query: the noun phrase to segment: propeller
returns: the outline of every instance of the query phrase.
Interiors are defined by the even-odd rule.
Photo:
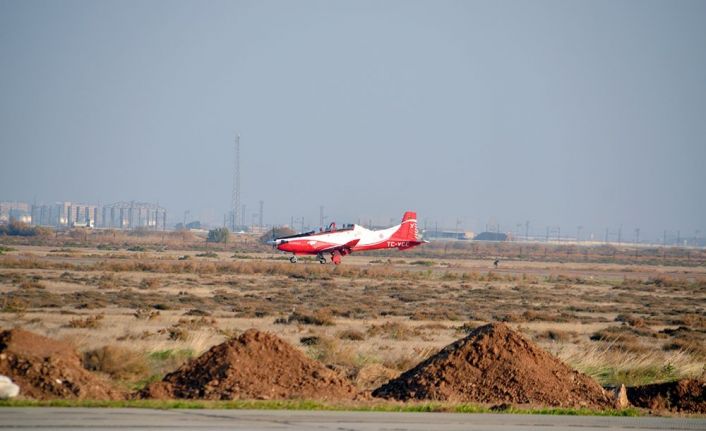
[[[276,247],[275,230],[275,228],[273,224],[272,231],[272,235],[270,243],[272,244],[272,248],[275,249]]]
[[[283,244],[287,243],[287,241],[283,239],[277,239],[276,236],[275,232],[275,228],[273,225],[271,240],[267,241],[268,244],[271,244],[273,249],[277,248],[277,246]]]

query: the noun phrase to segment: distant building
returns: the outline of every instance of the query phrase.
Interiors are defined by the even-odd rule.
[[[63,203],[48,204],[36,205],[32,205],[31,212],[32,220],[32,224],[36,225],[57,227],[66,226],[68,218],[68,208],[71,203],[65,202]]]
[[[69,221],[68,225],[71,227],[95,227],[98,216],[98,207],[95,205],[75,203],[69,206],[68,213]]]
[[[423,233],[424,239],[431,240],[468,240],[473,238],[474,232],[445,231],[428,230]]]
[[[37,225],[59,227],[73,227],[77,226],[94,227],[98,216],[98,206],[93,204],[79,203],[65,201],[53,204],[31,205],[31,223]]]
[[[27,221],[35,225],[58,227],[95,227],[125,229],[145,228],[151,230],[166,230],[166,209],[154,204],[134,201],[126,202],[119,202],[101,207],[95,204],[79,203],[66,201],[53,204],[33,205],[28,210]]]
[[[7,223],[12,220],[14,220],[28,223],[31,221],[30,206],[28,203],[22,202],[15,202],[5,201],[0,203],[0,223]]]
[[[193,221],[189,223],[186,224],[186,229],[188,230],[197,229],[202,229],[201,222],[197,220],[198,221]]]
[[[504,233],[494,232],[482,232],[474,237],[473,240],[478,241],[508,241],[508,235]]]
[[[167,216],[166,209],[155,204],[142,202],[131,201],[129,202],[124,201],[104,206],[102,212],[102,217],[99,226],[109,228],[128,229],[143,228],[151,230],[166,230],[166,220]]]

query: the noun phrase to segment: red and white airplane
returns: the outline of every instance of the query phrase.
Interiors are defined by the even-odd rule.
[[[351,224],[338,228],[332,222],[326,230],[315,231],[277,238],[271,241],[272,245],[282,251],[289,252],[294,255],[289,259],[293,263],[297,263],[297,255],[317,255],[320,264],[326,263],[325,253],[331,254],[331,262],[337,265],[341,263],[341,257],[354,252],[371,250],[396,248],[400,250],[408,249],[428,242],[420,238],[417,227],[416,213],[408,211],[404,214],[401,224],[382,230],[370,230],[358,225]]]

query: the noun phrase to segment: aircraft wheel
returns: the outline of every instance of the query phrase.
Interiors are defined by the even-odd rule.
[[[289,257],[291,258],[289,259],[291,263],[297,263],[297,257],[295,256],[291,256],[293,257]]]
[[[321,265],[326,263],[326,260],[323,254],[319,253],[317,256],[317,258]]]

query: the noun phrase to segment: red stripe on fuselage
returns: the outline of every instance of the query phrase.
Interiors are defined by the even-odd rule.
[[[388,239],[386,240],[367,245],[357,246],[352,249],[353,252],[366,251],[372,250],[387,249],[391,249],[395,248],[406,249],[411,248],[417,246],[422,243],[418,241],[402,240],[403,241],[395,240]]]
[[[290,240],[277,246],[279,250],[296,254],[317,254],[323,250],[337,246],[338,244],[323,241],[308,239],[297,239],[295,240]]]

